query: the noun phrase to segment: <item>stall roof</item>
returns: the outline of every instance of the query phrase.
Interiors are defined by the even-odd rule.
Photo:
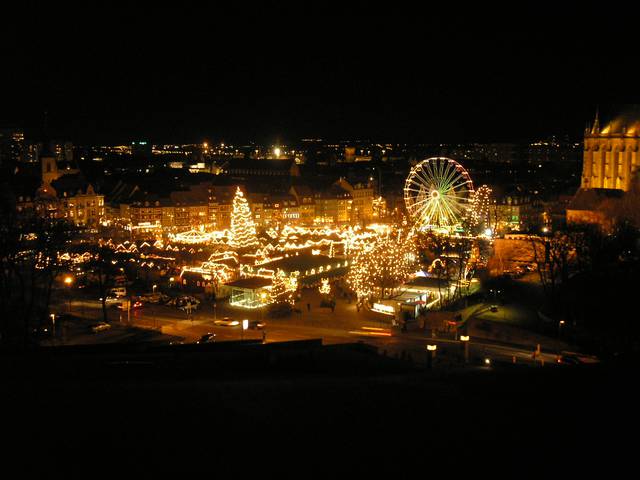
[[[224,286],[233,287],[247,289],[255,290],[256,289],[263,288],[272,284],[272,280],[267,278],[259,277],[251,277],[247,278],[242,278],[226,284]]]

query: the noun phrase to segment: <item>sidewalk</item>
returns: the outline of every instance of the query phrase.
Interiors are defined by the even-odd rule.
[[[556,353],[560,351],[576,349],[574,347],[560,340],[542,336],[534,333],[524,331],[519,331],[517,340],[514,335],[510,336],[496,332],[488,332],[472,325],[473,321],[467,327],[467,333],[474,344],[502,347],[534,351],[539,343],[542,352],[551,353]],[[427,331],[422,330],[416,325],[410,324],[408,333],[400,333],[399,328],[397,334],[416,339],[423,338],[426,342],[430,339],[438,340],[446,342],[458,343],[459,341],[454,338],[454,332],[439,333],[433,338],[427,329]],[[504,325],[494,325],[498,328],[504,328]]]

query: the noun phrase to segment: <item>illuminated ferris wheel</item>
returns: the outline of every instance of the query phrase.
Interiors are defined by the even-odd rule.
[[[405,205],[410,216],[418,228],[451,227],[458,225],[466,214],[474,193],[472,181],[467,171],[457,161],[444,157],[433,157],[421,161],[412,168],[406,180],[404,190]]]

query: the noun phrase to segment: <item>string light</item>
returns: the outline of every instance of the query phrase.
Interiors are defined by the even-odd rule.
[[[377,241],[366,246],[359,251],[352,262],[350,271],[347,277],[347,282],[360,299],[373,296],[383,297],[394,288],[406,280],[412,273],[417,257],[413,236],[408,235],[403,238],[391,235],[387,237],[380,237]]]
[[[477,226],[481,228],[490,225],[489,209],[491,196],[492,192],[491,188],[486,185],[483,185],[476,190],[472,198],[471,207],[471,223],[473,227]]]
[[[331,292],[331,287],[329,283],[329,279],[328,278],[325,278],[321,279],[321,285],[319,288],[319,293],[323,295],[329,295]]]
[[[230,245],[236,249],[245,249],[259,244],[257,239],[255,225],[253,221],[250,209],[247,200],[238,186],[233,202],[233,208],[231,218],[231,232]]]

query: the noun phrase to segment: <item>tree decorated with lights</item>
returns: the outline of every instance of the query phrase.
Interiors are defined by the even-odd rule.
[[[417,258],[413,237],[409,235],[403,237],[400,232],[398,235],[392,235],[381,237],[367,247],[359,251],[351,264],[351,268],[347,278],[347,282],[360,298],[375,296],[382,298],[391,294],[394,288],[406,281],[413,271]]]
[[[331,287],[329,283],[329,279],[328,278],[324,278],[321,280],[321,284],[319,288],[319,293],[322,295],[328,296],[331,292]]]
[[[470,221],[472,227],[476,227],[482,231],[484,228],[490,228],[490,212],[489,210],[492,191],[487,185],[483,185],[474,192],[471,203],[471,216]]]
[[[270,298],[272,304],[286,304],[293,305],[295,301],[294,293],[295,293],[297,286],[297,282],[293,279],[289,278],[282,270],[278,269],[273,275],[273,279]]]
[[[231,233],[230,246],[238,250],[246,249],[250,247],[257,246],[259,243],[257,239],[255,226],[247,200],[238,186],[233,202],[233,208],[231,218]]]

